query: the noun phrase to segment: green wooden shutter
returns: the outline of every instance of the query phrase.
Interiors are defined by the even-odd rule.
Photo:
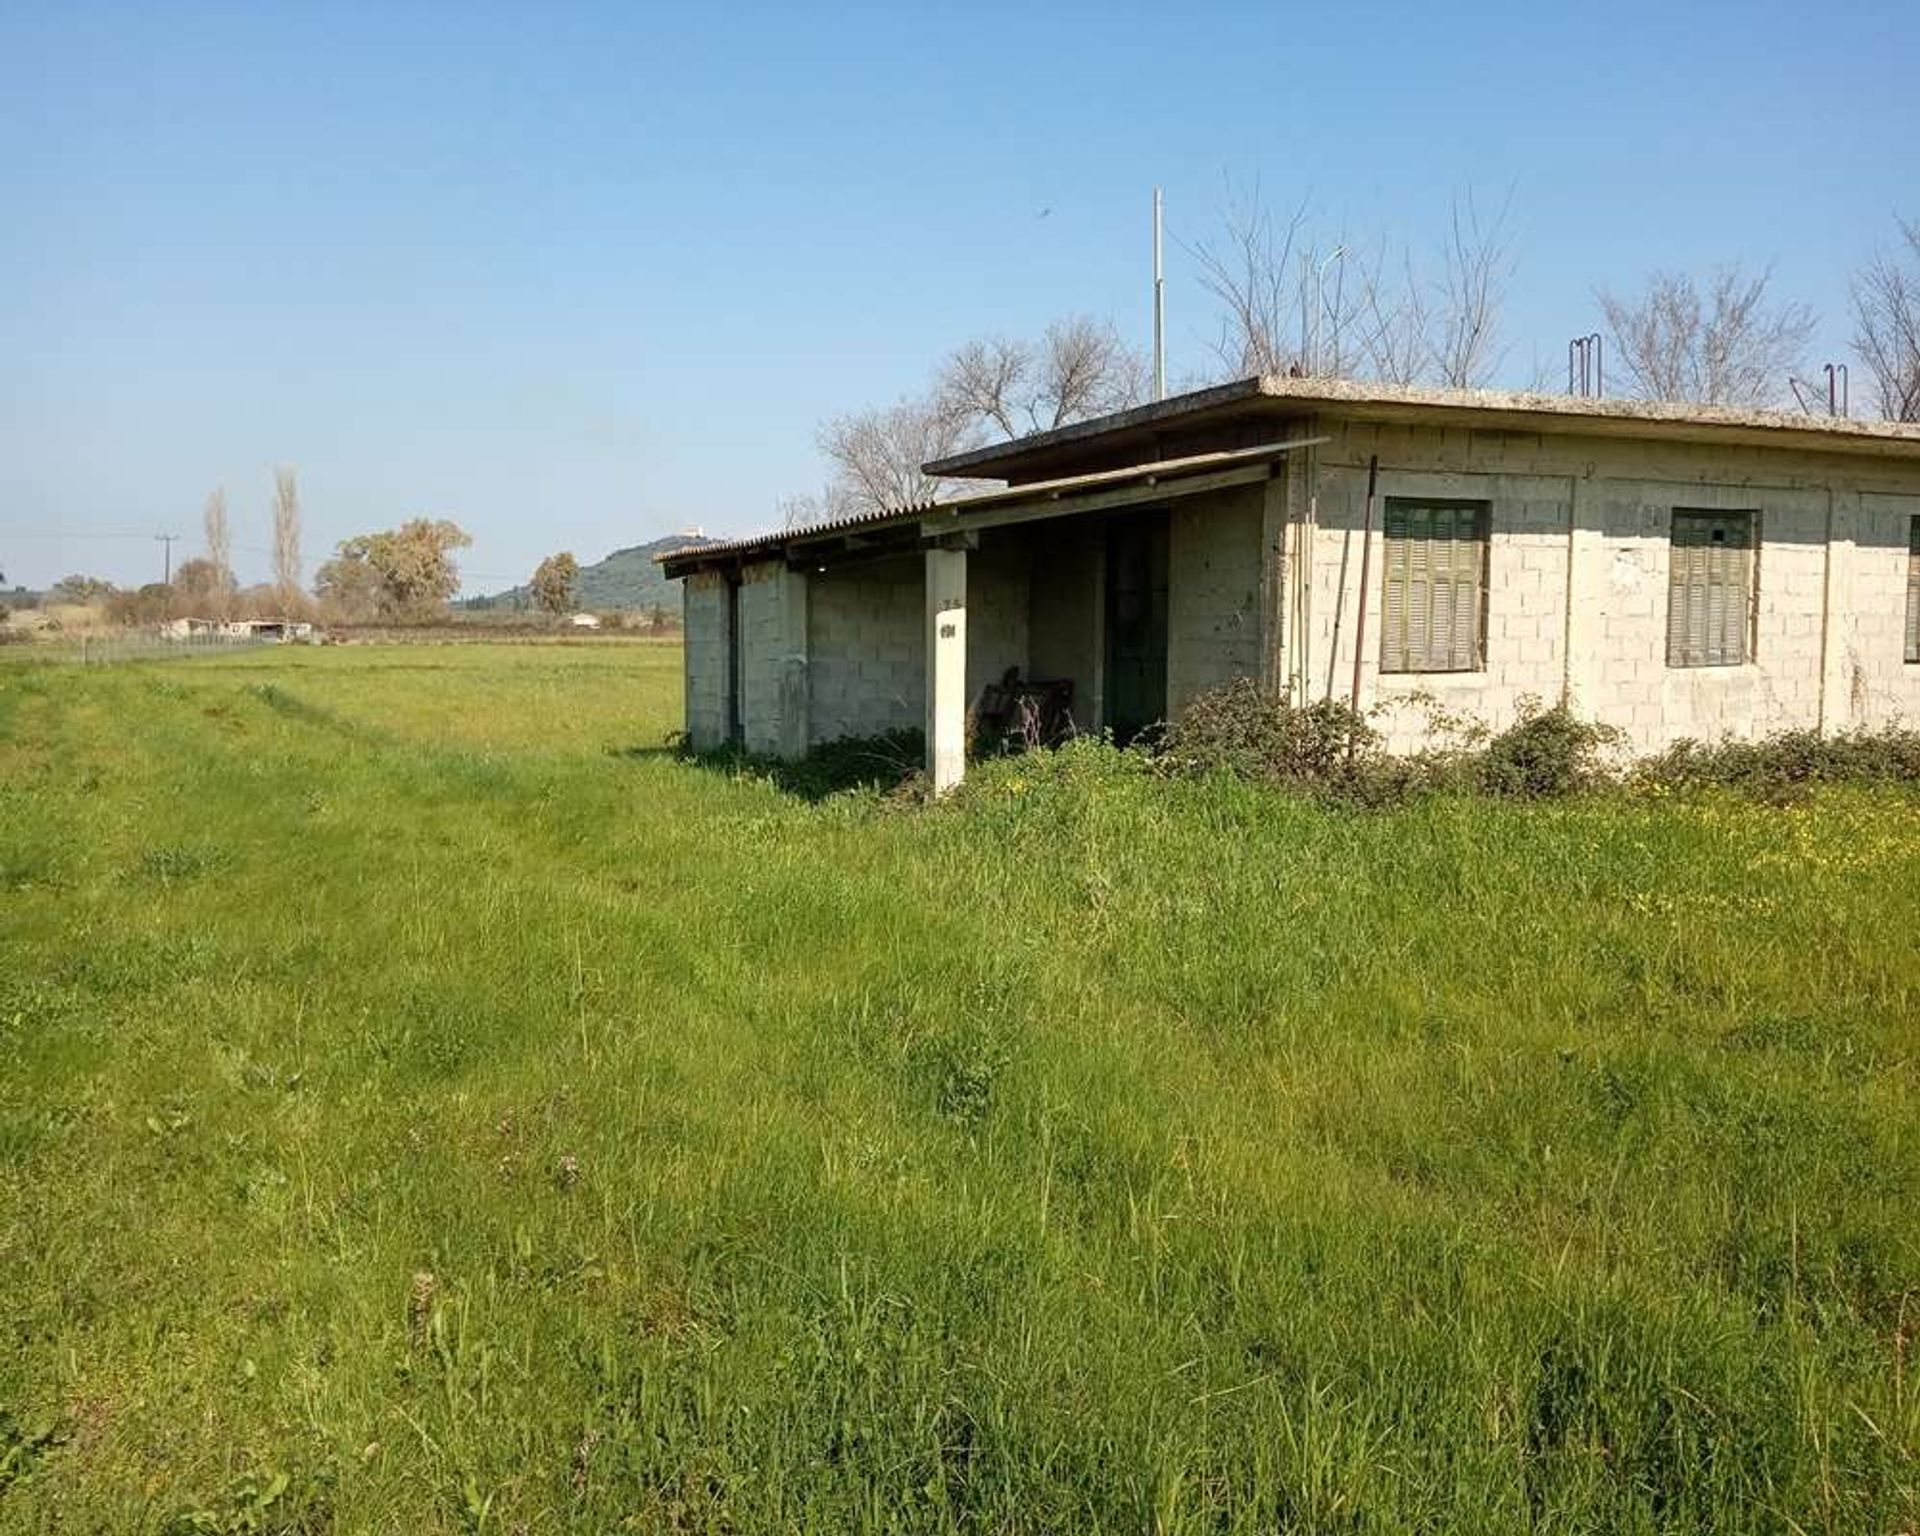
[[[1409,511],[1409,625],[1408,670],[1425,671],[1431,668],[1431,638],[1434,627],[1434,517],[1432,508],[1418,505]]]
[[[1920,515],[1910,518],[1909,559],[1906,598],[1904,660],[1909,663],[1920,663]]]
[[[1471,671],[1481,667],[1485,578],[1488,542],[1488,509],[1484,503],[1420,502],[1395,499],[1388,501],[1385,519],[1381,669],[1388,672]]]
[[[1704,525],[1699,518],[1677,512],[1673,517],[1670,556],[1670,593],[1668,623],[1668,665],[1676,667],[1697,665],[1704,650]]]
[[[1754,514],[1750,512],[1719,513],[1675,510],[1671,533],[1668,629],[1668,665],[1676,667],[1740,665],[1749,659],[1754,583]]]
[[[1436,664],[1448,670],[1476,670],[1481,662],[1483,587],[1487,555],[1483,507],[1459,505],[1452,508],[1446,550],[1451,628],[1444,637],[1436,636]]]
[[[1404,504],[1388,501],[1384,519],[1382,643],[1380,668],[1388,673],[1409,671],[1408,597],[1410,582],[1409,514]]]

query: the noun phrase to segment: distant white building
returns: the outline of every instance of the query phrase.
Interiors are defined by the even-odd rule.
[[[587,630],[597,630],[601,628],[601,621],[596,615],[586,612],[579,612],[571,616],[569,623],[573,628]]]
[[[251,640],[293,642],[309,640],[313,634],[313,627],[310,623],[267,619],[247,619],[227,622],[219,627],[220,636],[232,640]]]

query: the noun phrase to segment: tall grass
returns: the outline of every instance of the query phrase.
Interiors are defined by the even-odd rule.
[[[869,793],[809,799],[758,777],[679,762],[674,652],[370,648],[0,677],[0,1529],[888,1531],[1906,1531],[1920,1521],[1920,1428],[1911,1340],[1919,1310],[1920,797],[1824,787],[1792,807],[1667,792],[1532,806],[1439,797],[1381,813],[1327,809],[1244,783],[1168,781],[1095,744],[985,767],[952,803],[906,811]]]

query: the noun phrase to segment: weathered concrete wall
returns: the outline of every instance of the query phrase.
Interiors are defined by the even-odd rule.
[[[811,740],[816,743],[920,726],[924,708],[924,608],[922,559],[916,554],[812,572],[809,623],[811,690]]]
[[[805,574],[788,569],[784,561],[774,560],[749,565],[743,570],[739,601],[740,713],[745,747],[755,752],[793,756],[803,753],[809,740],[808,610],[808,580]]]
[[[1170,515],[1167,709],[1176,717],[1195,695],[1239,677],[1260,676],[1261,572],[1263,485],[1254,484],[1174,501]]]
[[[1332,422],[1320,425],[1334,439],[1317,451],[1317,530],[1310,540],[1310,598],[1290,603],[1288,619],[1305,627],[1309,692],[1345,698],[1351,686],[1367,456],[1378,452],[1381,463],[1366,637],[1361,659],[1363,704],[1389,706],[1380,722],[1397,748],[1428,740],[1419,694],[1498,729],[1510,723],[1529,694],[1549,703],[1567,696],[1581,714],[1621,728],[1636,751],[1655,751],[1682,737],[1752,736],[1794,726],[1842,728],[1920,714],[1920,670],[1901,661],[1907,527],[1904,514],[1920,508],[1920,472],[1832,454]],[[1491,505],[1486,665],[1474,673],[1383,675],[1380,671],[1381,509],[1389,496],[1468,497]],[[1738,667],[1669,667],[1666,658],[1670,534],[1675,507],[1756,511],[1759,527],[1753,659]]]
[[[999,682],[1009,668],[1018,668],[1023,676],[1028,675],[1031,553],[1021,529],[988,529],[982,534],[980,548],[969,555],[967,565],[967,706],[971,710],[985,687]]]
[[[925,708],[926,619],[923,556],[918,553],[810,572],[809,620],[810,731],[813,744],[922,726]],[[1028,554],[1023,542],[1014,535],[990,529],[967,561],[967,703],[970,708],[985,686],[1000,679],[1009,666],[1027,670],[1029,609]]]
[[[1828,723],[1835,728],[1884,726],[1900,719],[1910,724],[1920,717],[1920,664],[1905,662],[1905,624],[1913,521],[1920,516],[1920,485],[1908,495],[1866,491],[1856,497],[1836,497],[1830,590],[1832,603],[1827,630],[1828,662],[1826,696]]]
[[[730,608],[728,584],[722,572],[698,571],[683,580],[685,727],[691,745],[701,751],[724,745],[729,728]]]
[[[1106,557],[1103,520],[1091,517],[1033,524],[1026,530],[1032,558],[1028,626],[1030,678],[1046,680],[1069,679],[1073,684],[1072,714],[1077,729],[1090,732],[1102,726],[1104,663],[1102,628]]]

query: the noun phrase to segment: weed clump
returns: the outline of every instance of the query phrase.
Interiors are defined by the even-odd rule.
[[[1635,765],[1632,777],[1637,784],[1672,789],[1723,788],[1774,802],[1802,798],[1814,785],[1843,783],[1920,784],[1920,731],[1895,726],[1878,731],[1860,730],[1826,735],[1811,729],[1781,731],[1756,742],[1725,738],[1711,744],[1688,738]]]
[[[1269,693],[1250,680],[1240,679],[1197,697],[1164,734],[1157,759],[1170,772],[1199,777],[1223,773],[1242,779],[1295,789],[1346,794],[1363,789],[1383,774],[1389,763],[1379,733],[1363,714],[1332,700],[1297,706],[1288,695]]]
[[[1604,754],[1623,739],[1618,729],[1579,719],[1564,703],[1543,709],[1529,702],[1514,725],[1489,740],[1472,765],[1480,789],[1494,797],[1533,800],[1566,797],[1613,783]]]

